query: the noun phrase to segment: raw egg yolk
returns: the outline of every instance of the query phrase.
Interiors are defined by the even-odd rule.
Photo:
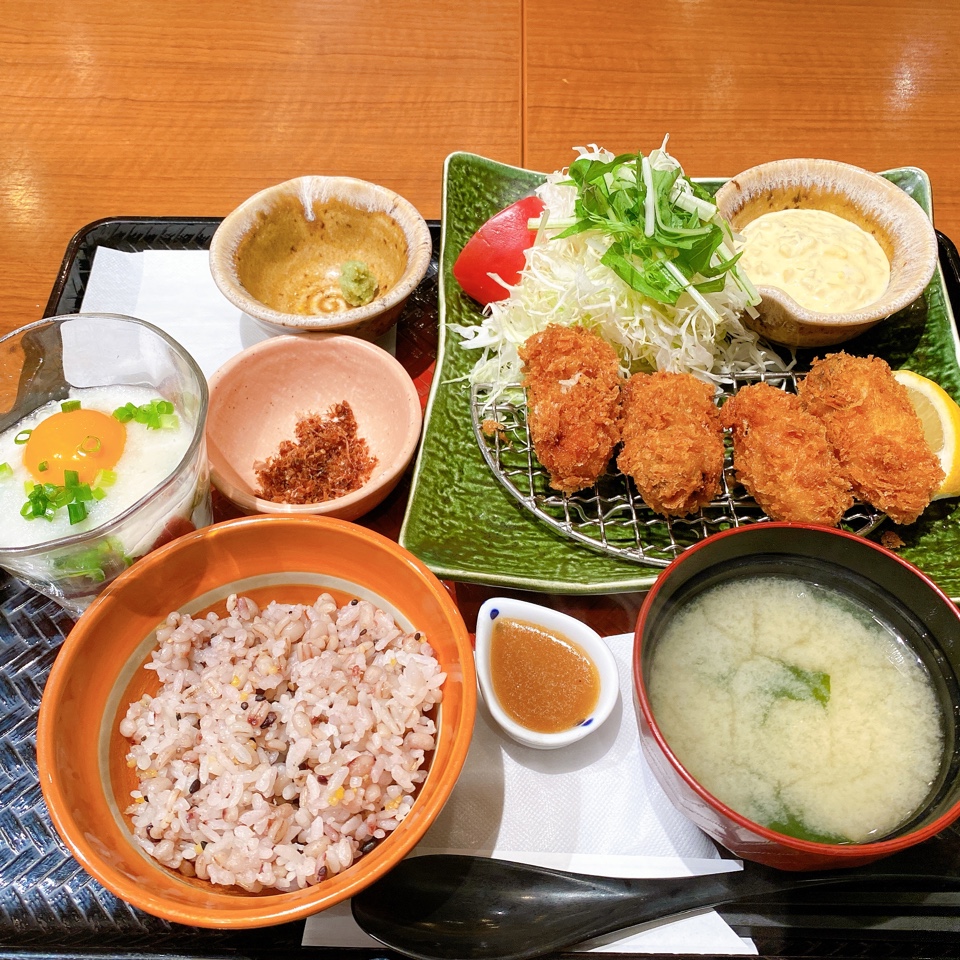
[[[37,482],[64,485],[64,470],[76,471],[80,482],[92,483],[100,470],[110,470],[115,466],[123,452],[126,438],[126,427],[111,416],[98,411],[81,409],[65,412],[58,412],[41,421],[33,430],[25,446],[23,458],[24,465]]]

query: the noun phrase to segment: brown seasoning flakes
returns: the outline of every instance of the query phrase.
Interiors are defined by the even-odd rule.
[[[273,502],[296,504],[317,503],[341,497],[359,488],[368,481],[378,460],[370,454],[366,440],[357,436],[357,423],[350,404],[344,401],[331,407],[326,417],[311,413],[298,421],[295,430],[296,442],[288,440],[281,442],[277,455],[254,465],[258,485],[257,496]]]

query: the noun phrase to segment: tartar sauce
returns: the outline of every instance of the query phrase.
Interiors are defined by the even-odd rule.
[[[868,305],[880,297],[889,283],[890,269],[889,261],[876,239],[854,223],[829,212],[813,209],[790,209],[763,214],[740,230],[745,239],[740,265],[753,283],[778,287],[807,309],[830,313],[842,313]]]

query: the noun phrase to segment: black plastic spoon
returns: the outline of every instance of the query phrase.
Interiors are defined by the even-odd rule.
[[[788,873],[748,863],[746,871],[667,879],[615,879],[586,876],[482,857],[435,855],[405,859],[391,872],[352,899],[354,919],[364,931],[394,951],[422,960],[519,960],[536,957],[631,926],[691,914],[742,899],[832,884],[936,881],[937,885],[959,885],[955,850],[945,848],[918,859],[909,851],[868,867],[824,873]]]

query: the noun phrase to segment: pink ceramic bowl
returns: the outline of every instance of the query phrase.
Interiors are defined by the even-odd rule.
[[[212,480],[215,486],[245,514],[322,515],[348,520],[357,519],[381,502],[396,485],[413,456],[420,436],[422,413],[416,387],[404,368],[392,355],[370,342],[346,335],[314,334],[276,337],[258,343],[229,360],[211,378],[206,433]],[[295,424],[304,414],[326,415],[331,406],[343,401],[349,402],[357,422],[357,435],[364,439],[377,462],[370,479],[360,488],[339,498],[311,504],[278,503],[258,497],[254,464],[275,455],[282,440],[295,440]]]
[[[960,614],[948,598],[930,579],[906,561],[869,540],[830,528],[797,524],[765,523],[732,529],[710,537],[682,554],[667,568],[649,592],[639,614],[635,635],[634,666],[635,705],[644,756],[672,803],[704,831],[739,857],[787,870],[819,870],[863,865],[932,838],[960,816]],[[654,651],[669,617],[706,587],[737,578],[757,575],[802,577],[856,599],[894,626],[927,668],[941,708],[944,742],[940,771],[923,806],[908,821],[878,841],[843,844],[801,840],[764,827],[730,808],[705,789],[677,758],[660,729],[649,698],[647,682]]]

